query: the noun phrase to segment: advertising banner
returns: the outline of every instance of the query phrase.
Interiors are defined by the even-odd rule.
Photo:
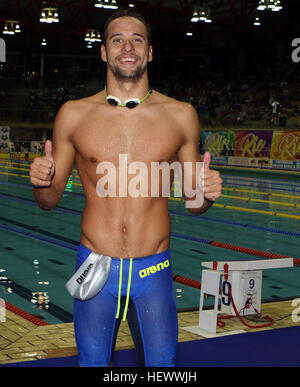
[[[273,131],[237,131],[235,136],[234,151],[234,156],[239,157],[270,157],[270,153],[272,141]]]
[[[217,165],[247,167],[264,168],[280,170],[300,170],[300,131],[283,130],[264,130],[260,131],[256,130],[239,130],[235,131],[231,130],[222,130],[218,131],[203,131],[201,138],[201,151],[202,155],[206,151],[211,151],[212,164]]]
[[[297,170],[297,161],[283,160],[272,160],[272,169],[289,170]]]
[[[202,131],[202,151],[210,151],[212,156],[229,156],[233,155],[234,147],[235,131],[229,130],[225,130],[221,131]]]
[[[272,145],[270,154],[270,158],[276,160],[300,160],[300,131],[290,131],[284,130],[286,131],[274,131]]]

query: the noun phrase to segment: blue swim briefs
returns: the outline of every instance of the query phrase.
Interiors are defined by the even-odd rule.
[[[98,295],[87,301],[74,300],[74,326],[80,366],[104,367],[110,365],[121,319],[127,319],[135,345],[140,366],[155,367],[174,367],[178,338],[178,326],[177,313],[173,287],[170,257],[169,249],[164,252],[140,258],[112,258],[111,271],[105,285]],[[92,251],[80,243],[78,250],[76,266],[76,271]]]

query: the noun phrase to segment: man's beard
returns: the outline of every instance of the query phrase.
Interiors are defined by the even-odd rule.
[[[135,82],[139,80],[143,75],[146,71],[147,65],[142,66],[141,64],[133,71],[129,73],[125,71],[124,71],[117,65],[113,66],[115,65],[108,64],[109,67],[115,77],[118,81],[131,81]]]

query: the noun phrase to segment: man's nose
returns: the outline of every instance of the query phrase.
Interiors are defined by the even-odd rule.
[[[125,51],[128,52],[132,51],[134,47],[133,46],[132,42],[128,39],[123,41],[125,42],[124,43],[122,48],[124,52]]]

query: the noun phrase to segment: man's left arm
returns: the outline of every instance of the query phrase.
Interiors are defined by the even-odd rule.
[[[184,140],[178,152],[178,160],[181,164],[183,173],[182,178],[183,192],[186,203],[197,199],[197,195],[191,196],[197,189],[202,196],[201,205],[196,207],[192,206],[186,206],[190,212],[196,215],[199,215],[205,212],[212,206],[213,202],[221,196],[222,192],[222,179],[219,172],[214,170],[210,169],[210,164],[211,158],[209,152],[205,152],[202,165],[199,149],[200,141],[200,128],[198,116],[194,108],[190,104],[185,104],[184,111],[181,115],[180,120],[182,120]],[[193,168],[185,168],[185,163]],[[204,169],[200,173],[200,165]]]

